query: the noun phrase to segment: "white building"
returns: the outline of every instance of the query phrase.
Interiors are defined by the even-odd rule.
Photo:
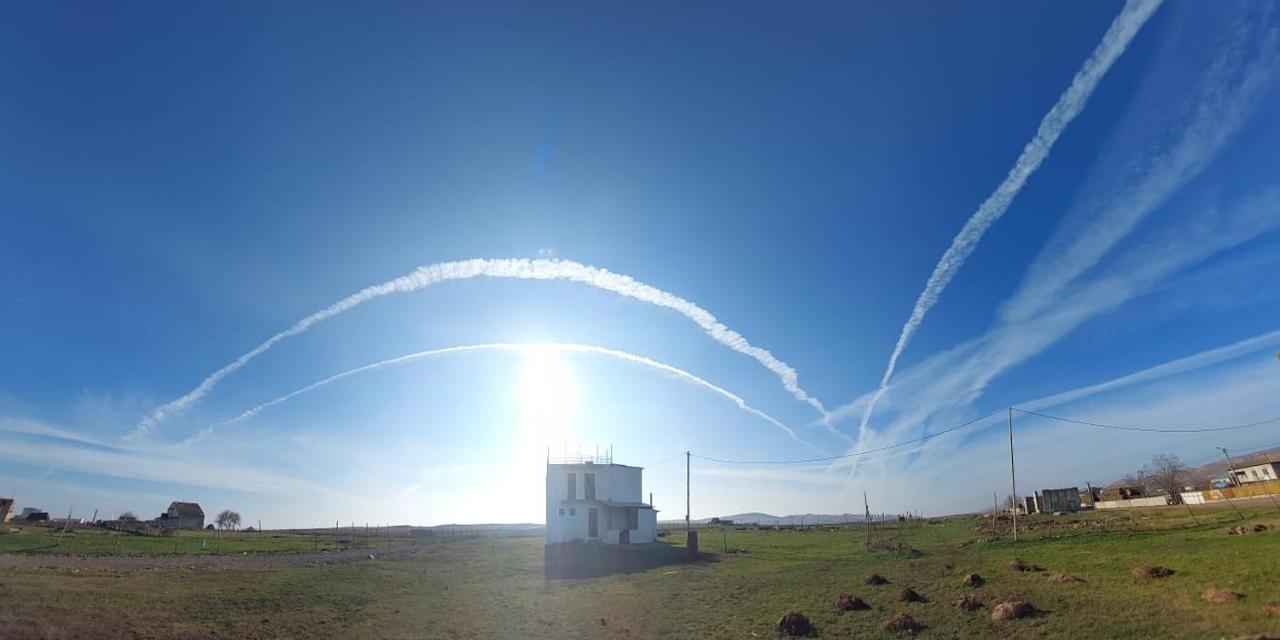
[[[574,541],[588,541],[609,544],[637,544],[654,542],[656,532],[656,510],[642,499],[642,468],[612,463],[611,458],[595,459],[548,460],[546,478],[546,544],[553,544]]]
[[[1268,462],[1266,463],[1235,467],[1232,472],[1237,485],[1275,480],[1278,478],[1277,472],[1280,471],[1275,463]]]

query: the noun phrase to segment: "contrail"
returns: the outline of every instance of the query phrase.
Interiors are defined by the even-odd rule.
[[[1035,136],[1025,147],[1004,180],[963,226],[936,266],[916,302],[908,321],[904,324],[878,389],[865,408],[859,428],[860,438],[865,429],[876,404],[887,389],[900,357],[926,315],[973,251],[989,227],[1005,213],[1016,195],[1048,155],[1059,136],[1084,107],[1101,79],[1160,5],[1163,0],[1129,0],[1109,27],[1102,40],[1074,77],[1072,83],[1042,120]]]
[[[344,312],[368,301],[395,293],[412,292],[441,282],[479,277],[538,280],[565,280],[595,287],[644,302],[676,311],[694,322],[715,341],[756,360],[776,375],[794,397],[811,405],[825,417],[827,413],[823,405],[799,386],[797,372],[765,349],[752,345],[740,334],[726,327],[711,313],[688,300],[621,274],[572,261],[559,259],[471,259],[423,266],[408,274],[378,285],[370,286],[299,321],[289,328],[274,335],[253,349],[207,377],[196,387],[181,397],[157,408],[140,422],[124,439],[129,440],[143,435],[168,415],[182,411],[198,402],[222,380],[284,339],[300,334],[315,324]]]
[[[345,378],[387,367],[404,364],[418,360],[449,354],[480,351],[518,351],[551,350],[603,355],[638,364],[667,373],[681,380],[710,391],[731,401],[740,409],[760,418],[780,429],[797,442],[816,449],[813,445],[799,438],[792,428],[771,416],[747,404],[743,398],[696,375],[671,365],[656,361],[646,357],[622,351],[594,345],[567,343],[484,343],[480,344],[450,347],[417,352],[373,363],[335,374],[272,400],[259,404],[224,422],[208,427],[181,444],[190,444],[210,434],[216,427],[228,425],[243,421],[267,409],[314,390]]]

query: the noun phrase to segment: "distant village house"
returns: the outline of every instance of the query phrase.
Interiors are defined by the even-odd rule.
[[[201,507],[197,503],[173,501],[169,506],[167,510],[159,516],[155,522],[156,526],[163,528],[189,530],[199,530],[205,528],[204,519],[205,515]]]

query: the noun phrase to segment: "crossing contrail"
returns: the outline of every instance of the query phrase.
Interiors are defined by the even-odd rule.
[[[1081,112],[1101,79],[1160,5],[1163,0],[1129,0],[1113,21],[1101,41],[1076,74],[1071,84],[1041,121],[1035,136],[1027,144],[1004,180],[964,225],[935,267],[900,334],[892,353],[878,389],[864,409],[859,431],[861,436],[878,401],[887,389],[900,357],[930,309],[934,306],[947,286],[974,250],[985,233],[1007,210],[1016,195],[1049,154],[1057,139],[1074,118]]]
[[[678,312],[691,320],[714,340],[757,361],[776,375],[794,397],[811,405],[825,418],[827,413],[823,404],[799,386],[797,372],[767,350],[751,344],[745,337],[721,323],[713,314],[689,300],[618,273],[568,260],[556,259],[470,259],[423,266],[408,274],[377,285],[370,286],[300,320],[291,327],[272,336],[256,347],[207,377],[196,387],[181,397],[159,407],[139,422],[125,439],[133,439],[143,435],[169,415],[180,412],[197,403],[222,380],[284,339],[303,333],[313,325],[371,300],[395,293],[411,292],[442,282],[480,277],[534,280],[563,280],[587,285]]]
[[[671,365],[642,356],[622,351],[594,345],[570,343],[484,343],[472,345],[457,346],[417,352],[373,363],[338,373],[271,400],[257,405],[226,421],[206,428],[182,444],[190,444],[210,434],[216,427],[229,425],[249,419],[262,411],[342,379],[380,369],[447,354],[482,351],[523,351],[546,350],[598,354],[642,365],[671,375],[680,380],[708,390],[729,400],[745,411],[780,429],[797,442],[816,449],[813,445],[800,438],[793,429],[775,418],[747,404],[743,398],[696,375]]]

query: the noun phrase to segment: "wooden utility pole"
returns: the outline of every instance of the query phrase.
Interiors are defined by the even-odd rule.
[[[690,489],[690,467],[691,455],[690,451],[686,451],[686,531],[687,537],[690,530],[691,514],[690,504],[691,504],[690,498],[691,494]]]
[[[1010,463],[1012,499],[1012,521],[1013,541],[1017,542],[1018,531],[1017,527],[1018,497],[1016,489],[1016,476],[1014,458],[1013,425],[1013,420],[1012,407],[1008,406],[1008,427],[1010,458]]]

